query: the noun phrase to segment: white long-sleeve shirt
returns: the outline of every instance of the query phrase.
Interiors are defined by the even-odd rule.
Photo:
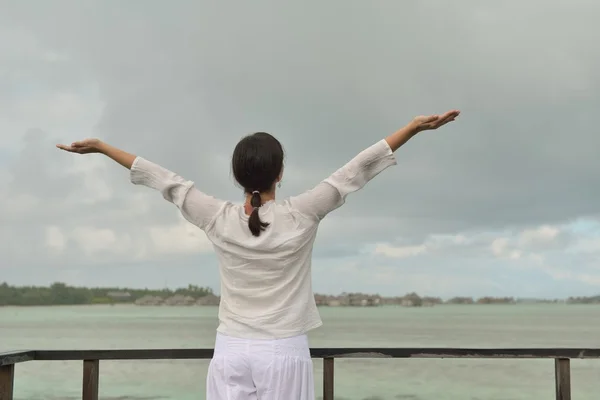
[[[347,195],[358,190],[386,168],[396,164],[394,154],[385,140],[381,140],[363,151],[345,165],[312,189],[279,203],[268,201],[259,208],[260,220],[271,224],[259,237],[252,236],[248,227],[248,219],[243,204],[236,204],[214,198],[197,189],[192,181],[186,180],[176,174],[140,157],[136,158],[131,168],[131,181],[160,191],[165,199],[175,204],[187,220],[204,231],[214,247],[218,259],[221,285],[221,295],[218,331],[225,335],[243,338],[260,339],[284,338],[299,335],[322,325],[312,290],[311,269],[312,250],[319,223],[326,215],[343,204]]]

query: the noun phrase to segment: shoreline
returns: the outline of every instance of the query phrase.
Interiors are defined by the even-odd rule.
[[[17,307],[45,307],[102,305],[171,306],[218,306],[221,298],[210,288],[191,284],[186,287],[174,289],[135,289],[120,287],[78,287],[59,282],[54,283],[48,287],[40,286],[12,286],[5,282],[0,284],[0,307],[12,306]],[[442,297],[418,294],[414,291],[399,295],[385,295],[356,292],[344,292],[337,294],[327,294],[313,293],[316,305],[320,307],[378,307],[392,305],[407,307],[429,307],[445,305],[544,304],[600,304],[600,295],[592,296],[572,296],[565,298],[556,298],[505,296],[464,296]]]
[[[600,305],[597,303],[570,303],[566,301],[558,302],[527,302],[505,303],[487,303],[455,304],[446,303],[424,306],[410,306],[398,304],[385,304],[374,306],[350,305],[317,305],[319,309],[324,308],[348,309],[359,308],[389,308],[426,309],[436,307],[482,307],[505,306],[521,307],[526,306],[540,305],[555,306],[577,306],[575,305],[589,306]],[[113,304],[67,304],[45,305],[0,305],[0,310],[5,309],[49,308],[81,308],[85,307],[104,308],[114,307],[127,308],[196,308],[200,307],[205,308],[207,307],[218,308],[216,304],[201,305],[193,304],[181,304],[167,305],[163,304],[143,305],[138,305],[134,303],[117,303]]]

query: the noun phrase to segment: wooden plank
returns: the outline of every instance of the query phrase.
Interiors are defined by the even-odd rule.
[[[34,360],[35,356],[35,351],[13,351],[15,352],[0,353],[0,366],[15,364],[28,361]]]
[[[558,358],[581,359],[600,359],[600,349],[596,348],[591,349],[573,348],[492,348],[483,349],[471,348],[332,348],[328,349],[322,348],[313,348],[310,354],[315,358],[435,358],[488,359],[554,359]]]
[[[562,348],[557,349],[547,348],[478,349],[462,348],[313,348],[310,355],[314,358],[453,358],[476,359],[480,358],[493,359],[587,359],[600,359],[600,349]],[[35,360],[131,360],[170,359],[174,360],[191,359],[211,359],[213,354],[213,349],[135,349],[133,350],[63,350],[35,351]]]
[[[98,400],[99,396],[99,360],[84,360],[83,365],[83,381],[82,400]]]
[[[556,400],[571,400],[571,393],[570,370],[570,359],[555,359],[555,371],[556,393]]]
[[[334,358],[323,358],[323,400],[334,400]]]
[[[91,359],[98,360],[162,360],[207,359],[211,359],[214,353],[213,349],[134,349],[130,350],[51,350],[47,351],[41,350],[35,352],[35,360],[52,361],[61,360],[79,361]]]
[[[11,365],[0,366],[0,400],[13,400],[14,380],[14,364],[9,364]]]

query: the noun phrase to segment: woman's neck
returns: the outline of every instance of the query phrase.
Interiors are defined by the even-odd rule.
[[[275,191],[271,191],[269,192],[262,193],[260,194],[261,198],[261,204],[264,204],[270,201],[275,200]],[[253,210],[251,203],[252,194],[246,194],[245,197],[245,214],[250,215]]]

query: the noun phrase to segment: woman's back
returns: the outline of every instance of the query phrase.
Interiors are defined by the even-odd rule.
[[[312,290],[311,279],[311,265],[312,249],[319,221],[304,215],[287,201],[279,204],[274,201],[268,201],[259,208],[260,220],[270,224],[258,237],[251,235],[248,230],[248,218],[242,205],[226,203],[206,233],[213,244],[219,263],[221,286],[220,318],[219,332],[235,337],[268,338],[290,337],[315,328],[321,325]]]

